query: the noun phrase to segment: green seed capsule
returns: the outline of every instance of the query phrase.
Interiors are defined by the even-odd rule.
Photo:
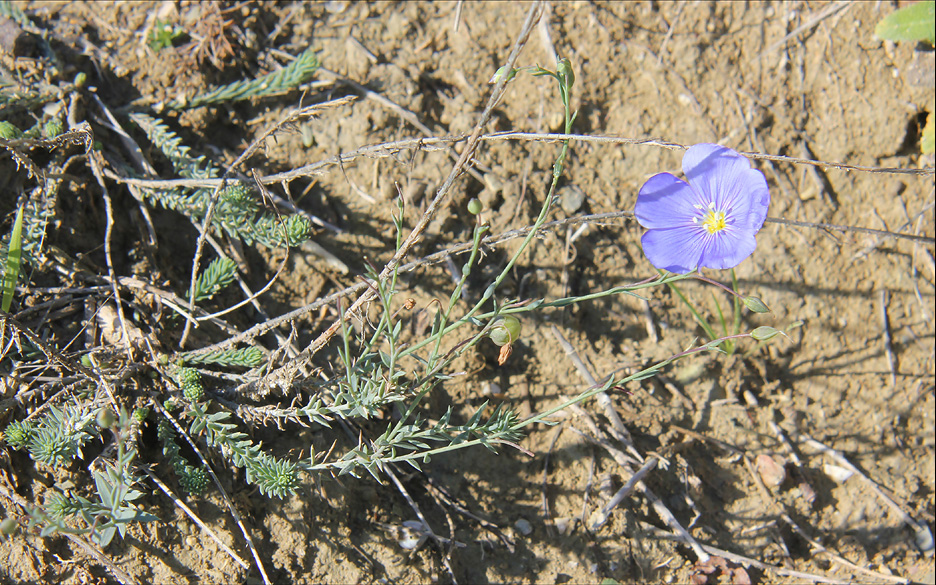
[[[472,198],[467,205],[467,209],[470,214],[474,215],[478,215],[483,209],[483,204],[476,198]]]
[[[0,523],[0,533],[4,536],[10,536],[14,534],[18,527],[18,523],[14,519],[10,518],[4,518]]]
[[[497,346],[502,346],[514,343],[520,337],[522,326],[519,320],[513,316],[509,315],[500,318],[496,321],[489,333],[490,338]]]
[[[98,426],[104,429],[110,428],[114,423],[116,418],[114,412],[109,408],[101,408],[97,414],[96,421]]]

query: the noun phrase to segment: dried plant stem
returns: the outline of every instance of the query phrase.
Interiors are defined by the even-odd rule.
[[[748,64],[752,64],[759,60],[766,55],[783,46],[789,40],[814,27],[827,18],[842,10],[849,8],[854,0],[838,0],[838,1],[830,3],[804,23],[789,33],[781,39],[765,49],[751,60]]]
[[[419,506],[410,495],[403,484],[396,475],[391,464],[383,468],[383,470],[395,485],[419,519],[424,529],[428,534],[437,544],[442,551],[443,547],[443,539],[438,536],[431,527],[421,510]],[[443,561],[445,565],[453,584],[457,585],[454,571],[450,563],[449,555],[443,555]],[[454,546],[454,540],[452,540],[452,546]]]
[[[695,539],[680,523],[659,497],[648,488],[644,482],[638,480],[635,484],[637,489],[646,497],[657,514],[673,531],[683,542],[692,548],[700,562],[705,562],[709,560],[709,556]],[[609,448],[607,441],[601,442],[596,439],[604,434],[586,412],[582,410],[586,420],[590,421],[592,427],[596,434],[595,438],[583,435],[603,446],[616,462],[627,472],[628,476],[633,477],[636,473],[631,465],[633,461],[617,448]],[[625,447],[637,454],[638,460],[643,463],[643,457],[638,454],[631,441],[628,433],[624,442]],[[594,378],[578,359],[578,368],[582,375],[593,380]],[[554,329],[554,334],[559,332]]]
[[[205,469],[211,476],[230,514],[238,526],[253,557],[256,566],[265,584],[271,585],[258,551],[248,531],[234,505],[213,469],[185,429],[179,423],[163,406],[159,401],[151,396],[150,406],[156,410],[170,422],[178,434],[185,439],[198,457]],[[166,379],[172,379],[167,374]]]
[[[482,131],[490,117],[491,113],[505,91],[507,78],[503,76],[495,86],[487,106],[480,117],[459,159],[415,226],[380,273],[378,279],[383,283],[396,272],[401,261],[419,240],[432,218],[444,203],[455,181],[461,174],[478,147]],[[269,374],[266,379],[286,381],[294,379],[304,365],[340,331],[342,319],[350,319],[358,313],[364,305],[374,299],[376,287],[365,283],[366,291],[356,299],[343,315],[321,334],[296,358]],[[542,2],[535,2],[531,7],[524,25],[507,60],[507,68],[513,68],[521,50],[530,34],[542,11]]]
[[[883,500],[891,510],[895,512],[912,531],[917,539],[918,546],[922,543],[928,541],[930,553],[933,546],[933,537],[927,525],[923,523],[918,522],[896,502],[884,492],[880,486],[853,464],[840,452],[814,439],[806,433],[794,431],[794,437],[798,440],[805,443],[831,457],[844,467],[865,481],[875,494]]]
[[[745,456],[743,459],[745,467],[753,479],[760,495],[768,509],[774,510],[783,521],[795,532],[812,546],[815,551],[824,554],[833,561],[856,572],[894,583],[904,584],[909,583],[907,579],[870,570],[851,562],[825,547],[818,541],[808,534],[798,523],[794,521],[786,511],[784,506],[773,498],[754,466],[749,457]]]
[[[238,157],[224,172],[215,186],[205,216],[201,225],[193,221],[200,233],[196,243],[196,249],[192,264],[189,294],[189,303],[194,307],[195,301],[196,284],[202,252],[210,231],[215,210],[219,201],[221,192],[236,169],[259,149],[267,139],[287,125],[303,117],[308,117],[322,109],[347,103],[348,98],[341,98],[322,105],[303,108],[289,112],[286,116],[258,136]],[[184,347],[192,327],[196,323],[191,319],[187,319],[179,344],[180,349]]]
[[[416,114],[406,109],[380,94],[350,79],[344,77],[336,73],[323,68],[318,68],[318,74],[345,85],[364,95],[366,99],[373,101],[382,107],[391,111],[416,128],[427,137],[433,137],[432,130],[423,124]],[[466,171],[483,184],[483,178],[479,172],[471,166]],[[459,157],[452,146],[448,146],[450,156],[456,163]]]
[[[215,531],[214,531],[207,525],[180,499],[155,475],[148,469],[143,468],[143,471],[163,493],[173,500],[173,503],[178,507],[216,542],[221,549],[225,551],[233,560],[245,569],[249,570],[251,566],[226,544],[222,541]]]
[[[125,585],[137,585],[139,582],[131,575],[123,570],[116,564],[96,546],[89,542],[81,536],[65,532],[60,533],[67,538],[73,543],[95,558],[95,560],[105,566],[110,573],[121,583]],[[33,506],[13,490],[0,483],[0,494],[24,510],[28,510]]]
[[[513,553],[515,549],[515,542],[512,540],[500,530],[499,526],[483,518],[476,515],[467,509],[442,487],[436,485],[430,476],[424,476],[426,490],[438,501],[441,501],[453,508],[458,513],[477,522],[480,526],[493,533],[507,547],[509,552]]]
[[[299,178],[325,174],[328,169],[361,157],[374,158],[390,157],[404,150],[420,150],[424,151],[445,150],[451,145],[468,140],[470,136],[464,134],[448,137],[413,138],[363,146],[351,151],[330,157],[314,163],[283,172],[259,177],[260,181],[266,185],[289,182]],[[615,144],[637,146],[649,146],[673,150],[687,150],[688,146],[680,143],[657,139],[637,139],[617,136],[552,133],[534,133],[514,131],[507,131],[498,133],[480,135],[480,141],[517,140],[555,142],[566,140],[597,144]],[[917,176],[935,176],[936,172],[933,167],[917,168],[901,168],[852,165],[831,161],[825,161],[756,152],[741,152],[749,159],[833,168],[837,170],[886,174],[901,174]],[[158,189],[170,189],[179,187],[198,188],[213,188],[221,182],[221,178],[156,180],[125,177],[105,169],[105,175],[120,183]]]
[[[701,544],[702,548],[711,555],[723,558],[736,563],[752,566],[763,570],[767,570],[781,576],[791,577],[798,580],[837,585],[851,585],[854,580],[840,580],[825,576],[797,571],[767,564],[757,560],[706,544]],[[675,539],[674,535],[643,521],[640,529],[654,534],[654,536],[663,539]]]
[[[891,388],[892,392],[896,388],[897,378],[897,369],[896,358],[893,349],[890,327],[887,308],[889,300],[888,291],[885,289],[880,291],[879,302],[879,314],[881,322],[884,351],[886,356],[891,377]]]
[[[595,519],[588,527],[590,531],[595,532],[601,528],[610,518],[612,512],[623,500],[631,495],[645,476],[657,466],[658,458],[652,457],[647,459],[643,466],[634,473],[628,480],[613,496],[602,508]]]
[[[642,462],[643,458],[633,445],[632,437],[617,413],[607,393],[599,392],[595,397],[612,426],[612,436],[622,444],[637,460]],[[563,348],[566,354],[589,386],[595,386],[599,384],[594,378],[579,356],[577,351],[564,337],[554,325],[550,325],[551,330],[554,336]]]

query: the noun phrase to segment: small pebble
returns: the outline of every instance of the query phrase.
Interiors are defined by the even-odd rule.
[[[755,466],[765,484],[771,487],[778,487],[786,480],[786,471],[784,465],[771,456],[766,454],[761,454],[756,457]]]
[[[824,464],[823,471],[832,479],[839,483],[843,483],[853,475],[853,471],[840,466],[829,464]]]
[[[575,214],[582,206],[585,198],[585,194],[582,189],[575,185],[567,185],[559,189],[559,203],[563,210],[569,215]]]
[[[530,522],[523,518],[519,518],[515,523],[515,527],[523,536],[527,536],[532,533],[533,528]]]

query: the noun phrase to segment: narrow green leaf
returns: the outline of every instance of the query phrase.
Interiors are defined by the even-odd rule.
[[[16,284],[19,274],[21,262],[22,250],[22,230],[24,209],[22,206],[18,209],[10,239],[6,267],[3,282],[2,304],[0,306],[4,312],[8,312],[11,306]]]
[[[926,0],[902,8],[890,14],[875,26],[875,33],[880,39],[895,41],[910,41],[923,40],[927,41],[932,45],[936,44],[936,0]]]

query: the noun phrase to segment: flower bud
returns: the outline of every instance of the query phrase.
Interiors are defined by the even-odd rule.
[[[575,80],[575,75],[570,60],[565,58],[559,60],[557,67],[557,75],[566,87],[570,89],[574,84]]]
[[[510,81],[517,75],[517,70],[512,68],[508,68],[506,65],[499,68],[492,77],[488,84],[496,84],[502,77],[506,77],[505,83]]]
[[[10,518],[4,518],[0,523],[0,535],[7,536],[13,535],[18,527],[18,523],[14,519]]]
[[[758,298],[753,296],[742,297],[742,301],[745,306],[746,307],[753,312],[758,313],[765,313],[770,312],[769,307]]]
[[[468,212],[472,215],[478,215],[483,209],[483,205],[477,198],[473,198],[467,203],[467,208]]]
[[[521,323],[516,317],[510,315],[499,318],[492,327],[488,335],[493,342],[499,346],[509,345],[516,341],[520,336],[521,332]]]
[[[96,418],[97,425],[103,429],[107,429],[114,425],[116,418],[114,412],[109,408],[101,408],[98,412]]]
[[[759,341],[765,341],[774,338],[782,332],[770,326],[761,326],[754,329],[751,333],[752,338]]]

